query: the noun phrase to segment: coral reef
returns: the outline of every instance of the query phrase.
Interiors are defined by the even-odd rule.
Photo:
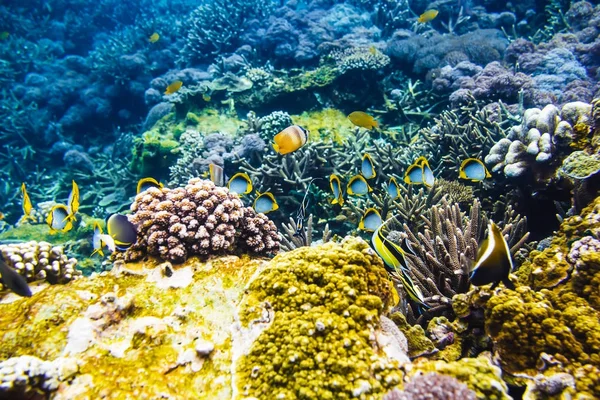
[[[0,251],[7,264],[30,282],[37,280],[46,280],[51,283],[64,283],[80,277],[82,273],[76,269],[77,261],[75,258],[70,258],[64,253],[64,246],[54,246],[47,242],[42,242],[30,241],[21,243],[9,244],[0,245]]]
[[[184,187],[172,189],[164,188],[151,188],[137,195],[131,207],[133,214],[129,220],[138,227],[138,241],[129,248],[125,254],[126,260],[137,260],[147,254],[157,256],[169,261],[179,263],[194,255],[203,255],[216,254],[238,250],[267,255],[277,252],[279,248],[279,239],[275,225],[263,214],[258,214],[250,207],[244,208],[237,195],[230,194],[226,188],[216,186],[211,181],[194,178]]]
[[[395,389],[384,396],[382,400],[416,400],[420,399],[439,400],[453,400],[458,399],[473,400],[477,399],[475,393],[464,384],[452,377],[431,372],[423,375],[414,375],[410,381],[405,385],[402,391]]]

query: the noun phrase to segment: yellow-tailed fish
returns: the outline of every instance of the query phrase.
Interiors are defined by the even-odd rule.
[[[168,95],[176,93],[182,86],[183,84],[183,82],[179,80],[178,80],[169,84],[166,89],[164,93],[164,94]]]
[[[50,233],[53,234],[57,232],[66,232],[72,229],[73,225],[69,218],[69,208],[65,205],[59,204],[52,207],[46,219],[46,221],[50,228]]]
[[[387,185],[387,192],[388,194],[391,198],[393,200],[397,199],[400,195],[400,188],[395,178],[391,177]]]
[[[160,39],[160,35],[156,32],[153,33],[153,34],[149,36],[148,41],[151,43],[155,43]]]
[[[428,162],[426,158],[422,156],[418,158],[415,162],[415,164],[419,164],[422,168],[423,172],[423,184],[428,187],[433,187],[435,180],[432,169],[430,167]]]
[[[459,178],[462,179],[470,180],[473,182],[479,182],[491,177],[491,175],[482,161],[478,159],[474,158],[468,158],[462,162],[459,171]]]
[[[296,125],[292,125],[279,132],[274,138],[273,148],[277,153],[284,155],[295,151],[302,147],[308,141],[309,132],[301,126]]]
[[[23,197],[22,202],[22,207],[24,215],[25,220],[32,219],[33,219],[33,216],[31,215],[33,208],[31,201],[26,189],[25,183],[22,183],[21,187],[22,197]]]
[[[372,236],[371,242],[374,249],[391,273],[396,277],[401,280],[405,290],[411,299],[419,305],[425,308],[430,308],[425,302],[423,294],[417,285],[415,285],[408,272],[408,266],[404,252],[401,247],[390,241],[383,235],[382,228],[394,217],[392,217],[379,226],[375,231]]]
[[[230,192],[238,194],[243,195],[247,194],[251,192],[253,188],[252,182],[250,178],[247,173],[243,172],[239,172],[234,175],[228,182],[228,188]]]
[[[376,177],[376,172],[374,164],[371,157],[367,152],[363,156],[361,164],[361,174],[367,179],[371,179]]]
[[[379,211],[374,208],[368,208],[363,215],[359,223],[358,229],[368,232],[374,232],[382,223],[382,219]]]
[[[418,21],[420,23],[426,23],[432,20],[438,15],[439,11],[434,9],[432,9],[426,11],[419,16]]]
[[[163,184],[159,182],[155,179],[151,177],[147,177],[139,180],[137,184],[136,194],[138,194],[152,187],[159,188],[157,189],[161,189],[163,188]]]
[[[5,219],[5,214],[2,212],[0,212],[0,221]]]
[[[492,289],[500,282],[503,282],[506,287],[510,289],[515,289],[514,285],[509,279],[509,275],[513,268],[513,265],[509,247],[500,229],[494,222],[489,221],[487,236],[483,241],[479,247],[476,259],[470,273],[470,280],[473,285],[479,286],[493,283]]]
[[[348,115],[348,119],[355,125],[369,130],[378,127],[378,122],[370,115],[364,112],[360,111],[355,111]]]
[[[365,179],[362,175],[354,175],[349,181],[347,185],[347,191],[348,195],[362,196],[372,191],[371,187],[370,187]]]
[[[273,211],[277,210],[279,207],[272,193],[266,192],[261,194],[257,192],[258,196],[255,200],[253,206],[254,210],[258,213],[266,214]]]
[[[32,294],[27,282],[26,278],[19,274],[12,268],[7,265],[2,255],[0,255],[0,274],[2,278],[2,283],[4,286],[20,296],[26,297],[30,297]]]
[[[223,168],[213,163],[210,163],[209,166],[210,179],[215,185],[220,187],[224,185],[224,183]]]
[[[127,216],[119,214],[112,214],[107,221],[107,233],[114,241],[116,249],[124,251],[137,241],[137,230],[134,224],[130,222]]]
[[[209,94],[205,93],[202,96],[203,100],[206,102],[210,102],[211,100],[211,96]]]
[[[79,203],[80,195],[78,186],[74,180],[72,180],[72,189],[70,193],[67,205],[69,213],[69,217],[68,217],[70,221],[74,221],[76,219],[75,215],[79,209],[80,201]]]
[[[344,201],[343,196],[341,185],[341,182],[338,176],[334,174],[333,174],[331,175],[330,176],[330,186],[334,197],[332,201],[331,199],[331,204],[337,204],[342,205]]]

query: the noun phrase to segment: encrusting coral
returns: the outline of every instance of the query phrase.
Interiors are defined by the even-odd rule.
[[[298,398],[347,399],[380,395],[402,381],[403,372],[397,366],[409,361],[406,355],[406,339],[390,320],[393,329],[387,329],[382,314],[392,300],[392,287],[381,261],[364,240],[348,237],[340,244],[331,242],[315,248],[305,247],[277,256],[270,265],[249,287],[249,296],[244,300],[240,317],[243,331],[262,329],[246,355],[241,358],[236,371],[236,387],[241,395],[256,398]]]
[[[262,255],[269,255],[277,252],[279,248],[279,239],[275,225],[263,214],[257,214],[251,207],[244,207],[238,196],[229,192],[227,188],[215,186],[211,181],[194,178],[184,187],[172,189],[164,188],[151,188],[137,195],[131,207],[133,214],[129,220],[138,227],[138,241],[125,252],[126,260],[136,260],[148,254],[157,256],[169,261],[179,263],[194,255],[218,254],[232,251],[236,249]]]
[[[29,281],[44,279],[51,283],[64,283],[80,277],[83,273],[75,268],[77,263],[77,259],[66,257],[63,246],[52,246],[49,242],[44,242],[28,241],[30,242],[0,245],[0,251],[6,263]]]

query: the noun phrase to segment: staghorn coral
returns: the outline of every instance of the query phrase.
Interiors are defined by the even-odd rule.
[[[255,0],[251,1],[236,1],[218,0],[216,1],[205,1],[189,15],[187,22],[187,34],[184,51],[182,53],[187,61],[202,60],[226,51],[235,49],[240,43],[240,38],[248,27],[249,22],[254,19],[265,20],[272,11],[273,3],[261,3]]]
[[[240,360],[236,370],[236,386],[242,396],[261,398],[293,397],[349,399],[355,397],[380,395],[402,381],[402,373],[398,366],[408,361],[406,354],[406,340],[398,330],[386,328],[388,324],[381,314],[390,304],[392,294],[389,280],[380,260],[364,240],[347,237],[341,244],[329,243],[316,247],[305,247],[277,256],[270,265],[249,287],[250,295],[244,300],[240,317],[243,330],[259,329],[257,338]]]
[[[47,242],[42,242],[31,241],[22,243],[0,245],[0,251],[7,264],[23,276],[30,282],[36,280],[44,279],[51,283],[64,283],[81,277],[82,273],[76,269],[77,261],[75,258],[69,258],[64,253],[64,248],[61,246],[53,246]]]
[[[383,68],[390,63],[390,58],[375,48],[363,47],[350,47],[342,50],[334,50],[324,59],[326,60],[331,59],[342,74],[352,70],[378,70]]]
[[[129,220],[138,226],[138,241],[124,253],[127,260],[136,260],[147,254],[158,256],[169,261],[179,263],[194,255],[206,255],[227,252],[237,249],[263,255],[273,254],[279,247],[279,240],[275,226],[265,215],[257,214],[251,207],[244,208],[237,195],[230,194],[226,188],[215,186],[211,181],[195,178],[190,180],[186,186],[174,189],[162,189],[152,188],[137,195],[131,209],[134,213]]]

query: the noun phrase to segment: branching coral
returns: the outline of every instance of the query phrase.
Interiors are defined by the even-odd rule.
[[[283,232],[280,232],[281,248],[285,251],[290,251],[303,246],[311,246],[313,243],[313,215],[310,214],[304,227],[298,233],[298,226],[295,220],[290,217],[289,224],[282,223]],[[326,224],[322,233],[321,243],[327,243],[331,238],[331,232],[328,224]]]
[[[188,27],[185,48],[183,53],[188,60],[206,59],[207,56],[213,56],[236,48],[240,41],[240,37],[248,27],[247,23],[252,19],[265,20],[272,11],[273,2],[262,3],[256,0],[248,1],[236,0],[232,1],[224,0],[205,1],[194,11],[190,15],[187,22]]]
[[[230,194],[226,188],[216,187],[211,181],[194,178],[184,188],[168,189],[151,188],[137,195],[131,209],[134,213],[131,217],[131,221],[138,226],[138,241],[124,253],[127,260],[136,260],[147,254],[154,255],[173,262],[184,262],[189,256],[216,254],[231,251],[237,249],[263,255],[275,253],[279,247],[279,240],[275,226],[264,214],[257,214],[251,207],[244,208],[237,195]]]
[[[420,286],[428,304],[433,307],[427,312],[432,315],[441,314],[450,311],[453,295],[466,292],[469,288],[468,274],[473,260],[474,260],[487,223],[487,217],[481,213],[479,200],[475,200],[470,210],[469,218],[462,213],[458,205],[449,203],[446,199],[442,199],[440,205],[434,205],[424,219],[425,225],[423,232],[414,233],[405,223],[404,230],[410,248],[415,252],[406,254],[412,266],[410,270],[415,280]],[[529,236],[525,229],[526,220],[512,211],[509,206],[505,215],[505,220],[498,222],[513,254],[523,246]]]

